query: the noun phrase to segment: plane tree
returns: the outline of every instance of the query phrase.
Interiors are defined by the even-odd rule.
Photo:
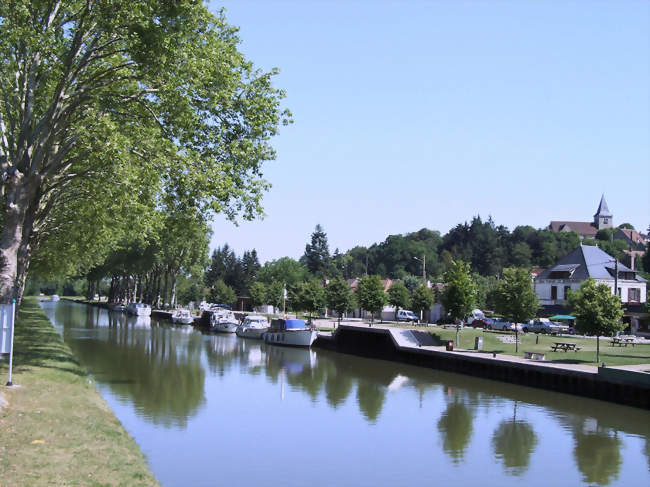
[[[109,214],[120,220],[120,207],[143,210],[128,212],[136,219],[156,208],[164,208],[172,199],[188,211],[203,214],[223,213],[227,218],[252,218],[261,213],[261,198],[268,185],[262,174],[262,163],[275,155],[269,141],[281,123],[290,121],[290,115],[279,106],[284,93],[271,84],[276,70],[267,73],[256,69],[238,50],[237,29],[228,25],[222,12],[214,16],[203,3],[190,0],[59,0],[43,1],[3,0],[0,4],[0,212],[0,303],[21,297],[30,263],[49,241],[71,242],[74,235],[83,236],[99,222],[100,235],[109,245],[80,245],[67,255],[69,265],[93,266],[120,236],[109,239],[113,225],[108,224]],[[81,218],[71,218],[70,209],[86,209]]]

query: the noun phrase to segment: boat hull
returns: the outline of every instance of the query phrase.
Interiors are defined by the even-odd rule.
[[[136,316],[151,316],[151,308],[148,306],[144,307],[144,306],[140,307],[129,305],[126,310],[128,314]]]
[[[265,343],[289,346],[304,347],[310,347],[317,338],[317,331],[315,330],[306,329],[304,330],[271,331],[263,334],[263,338]]]
[[[239,326],[236,331],[237,336],[243,338],[262,339],[263,334],[267,332],[269,328],[243,328]]]
[[[173,317],[172,315],[171,321],[175,324],[191,324],[194,322],[194,318],[190,316],[191,317]]]
[[[238,325],[238,323],[219,323],[211,326],[210,330],[219,333],[235,333],[237,329]]]

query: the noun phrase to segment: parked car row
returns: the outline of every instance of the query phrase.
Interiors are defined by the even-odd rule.
[[[506,331],[517,331],[527,333],[527,332],[549,334],[574,334],[573,328],[567,325],[557,322],[553,322],[546,318],[541,318],[524,323],[517,323],[513,321],[502,318],[485,318],[477,318],[468,323],[471,327],[481,328],[489,330]]]

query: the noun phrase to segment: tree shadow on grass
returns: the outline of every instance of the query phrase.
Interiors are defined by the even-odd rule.
[[[42,313],[37,303],[27,300],[22,303],[16,322],[14,342],[14,362],[18,370],[22,367],[40,367],[54,369],[72,373],[79,376],[87,375],[75,357],[65,345],[61,337]]]

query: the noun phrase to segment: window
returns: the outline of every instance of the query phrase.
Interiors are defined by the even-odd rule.
[[[564,299],[567,300],[568,300],[569,290],[570,292],[571,288],[570,286],[564,286]]]
[[[552,300],[556,300],[557,298],[557,286],[551,286],[551,298]]]
[[[608,218],[604,218],[603,222],[604,224],[608,224]]]
[[[631,302],[640,302],[640,296],[641,296],[639,288],[630,288],[628,291],[628,301]]]

